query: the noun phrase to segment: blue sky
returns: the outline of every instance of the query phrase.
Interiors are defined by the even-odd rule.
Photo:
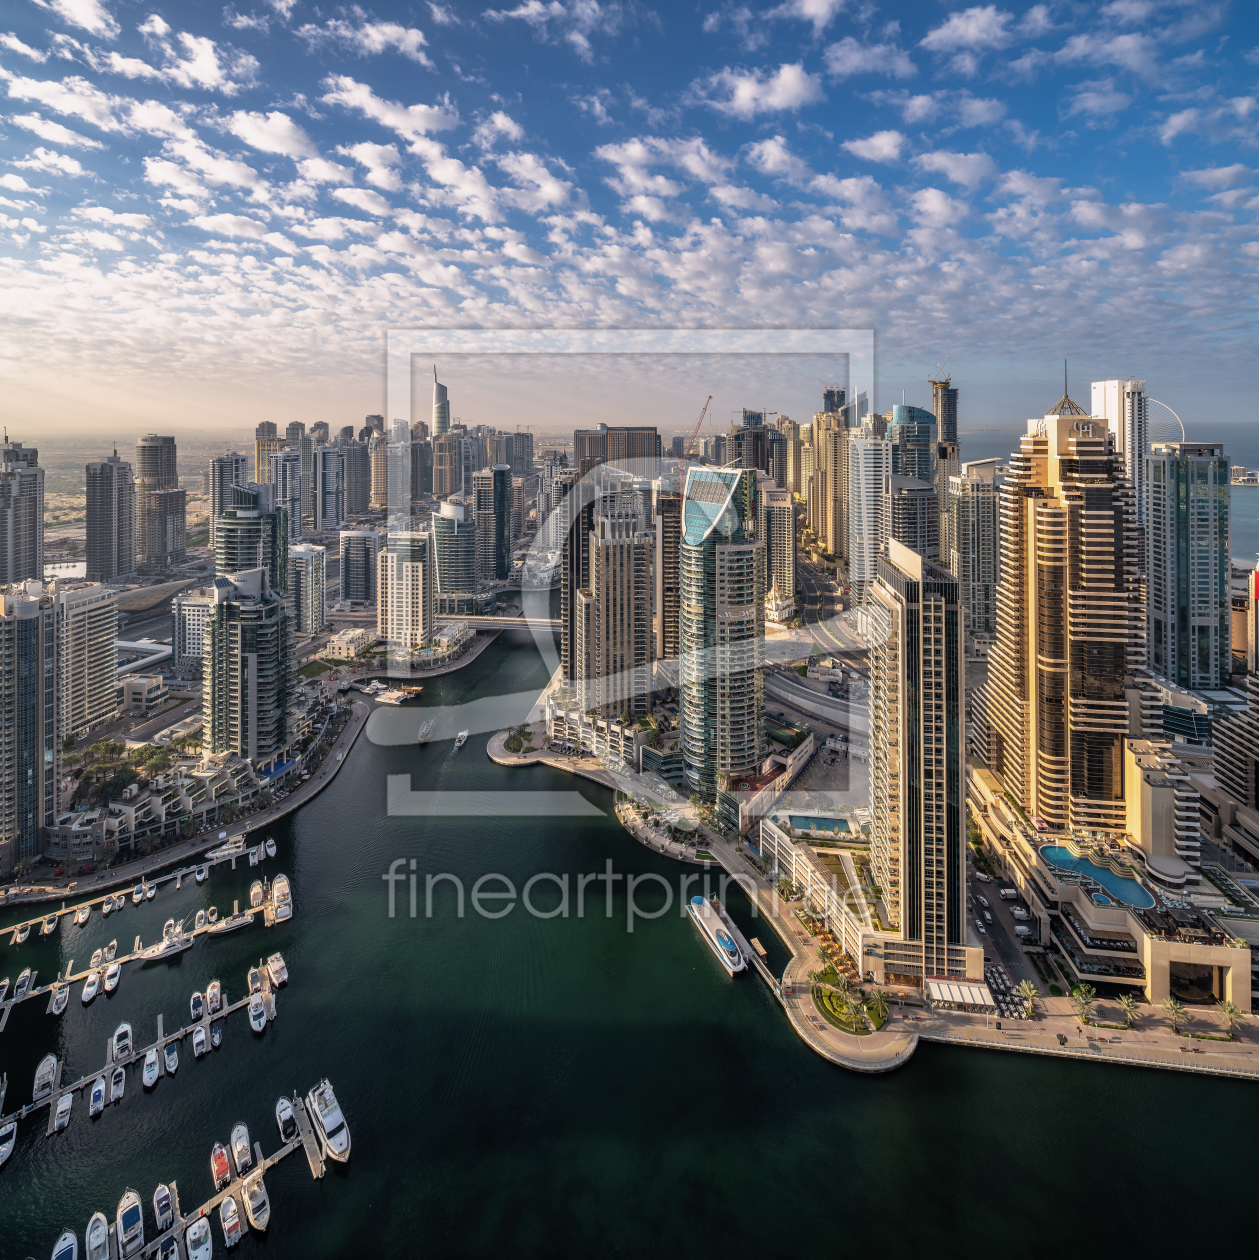
[[[879,334],[879,405],[924,398],[925,371],[949,355],[976,425],[1035,414],[1053,401],[1063,354],[1079,378],[1132,373],[1180,409],[1252,420],[1259,149],[1259,26],[1255,6],[1127,0],[1103,4],[868,4],[837,0],[669,8],[598,0],[527,0],[521,4],[318,6],[295,0],[249,0],[233,5],[156,5],[118,0],[10,0],[0,21],[0,268],[10,420],[110,426],[177,415],[191,424],[239,427],[263,418],[353,418],[379,406],[381,330],[389,324],[538,325],[874,326]]]

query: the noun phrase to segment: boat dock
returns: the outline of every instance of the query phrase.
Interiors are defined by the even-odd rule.
[[[763,949],[755,949],[738,927],[718,899],[713,897],[710,902],[719,915],[725,927],[729,931],[745,960],[754,967],[770,987],[775,996],[782,1000],[781,987],[766,963]]]

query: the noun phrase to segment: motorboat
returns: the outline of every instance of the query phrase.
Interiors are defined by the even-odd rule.
[[[117,940],[113,939],[105,948],[104,953],[104,961],[108,963],[115,960],[117,949]]]
[[[177,1241],[174,1236],[167,1236],[161,1240],[155,1253],[155,1260],[181,1260]]]
[[[206,996],[207,1006],[209,1014],[214,1014],[220,1009],[221,1003],[221,986],[218,979],[213,979],[208,986]]]
[[[263,888],[261,880],[254,880],[250,886],[249,895],[251,908],[256,909],[262,905],[263,899]]]
[[[145,893],[144,884],[138,884],[134,886],[132,894],[132,901],[133,905],[140,905],[144,899]]]
[[[119,1257],[123,1259],[144,1249],[144,1225],[141,1201],[138,1194],[128,1187],[119,1203],[116,1215],[116,1238]]]
[[[0,1005],[4,1002],[10,982],[8,977],[4,977],[0,982]]]
[[[125,1090],[125,1070],[120,1066],[114,1069],[111,1079],[110,1102],[114,1104],[122,1100]]]
[[[219,1212],[225,1245],[229,1249],[239,1243],[242,1233],[239,1211],[235,1199],[232,1195],[228,1195],[222,1201]]]
[[[105,972],[104,979],[104,989],[106,993],[112,993],[117,986],[121,975],[121,964],[115,961],[110,963]]]
[[[166,1073],[171,1076],[177,1072],[179,1060],[177,1047],[172,1040],[164,1046],[163,1053]]]
[[[210,1037],[212,1047],[216,1049],[220,1046],[222,1039],[222,1024],[215,1024],[211,1026]]]
[[[270,1206],[262,1172],[260,1168],[247,1179],[242,1194],[246,1218],[252,1228],[263,1233],[269,1224]]]
[[[30,968],[26,968],[20,973],[17,981],[14,987],[13,1000],[15,1002],[22,1000],[27,994],[30,988],[32,979],[32,973]]]
[[[104,956],[104,952],[102,948],[97,948],[91,956],[90,967],[94,969],[98,968],[101,964]]]
[[[188,1226],[185,1236],[185,1242],[188,1260],[212,1260],[212,1240],[210,1223],[204,1218],[199,1218]]]
[[[67,1230],[62,1233],[54,1247],[52,1255],[53,1260],[78,1260],[78,1246],[77,1237],[74,1232]]]
[[[108,1221],[104,1214],[98,1211],[90,1219],[85,1236],[86,1260],[109,1260],[109,1232]]]
[[[434,721],[428,720],[422,724],[417,735],[417,743],[423,744],[431,737],[434,727]]]
[[[285,921],[291,918],[293,913],[293,906],[290,881],[286,875],[278,874],[272,884],[272,902],[275,921]]]
[[[257,866],[259,861],[259,850],[256,846],[248,850],[249,864],[252,867]]]
[[[263,847],[267,858],[274,859],[276,855],[276,844],[274,838],[268,838],[265,842]]]
[[[163,926],[163,940],[168,940],[179,934],[176,923],[173,918],[169,918]]]
[[[207,912],[207,922],[209,925],[213,925],[218,922],[219,914],[216,906],[211,906]]]
[[[54,1121],[54,1131],[61,1131],[67,1127],[69,1120],[74,1096],[72,1092],[67,1091],[60,1096],[57,1104]]]
[[[231,1169],[226,1150],[222,1144],[216,1142],[212,1150],[210,1163],[212,1175],[216,1193],[227,1185],[231,1178]]]
[[[17,1120],[10,1120],[0,1128],[0,1167],[8,1159],[14,1148],[17,1130]]]
[[[105,1106],[107,1085],[104,1076],[102,1075],[97,1077],[93,1084],[90,1094],[89,1109],[89,1116],[94,1117],[100,1114]]]
[[[746,962],[729,929],[713,900],[701,896],[694,896],[687,908],[688,913],[699,929],[705,941],[731,975],[746,969]]]
[[[281,954],[277,952],[269,957],[266,965],[268,974],[274,987],[278,987],[287,983],[288,976],[287,967]]]
[[[155,897],[157,889],[156,884],[147,884],[146,882],[144,895],[146,900],[151,900]]]
[[[247,974],[247,982],[248,992],[252,994],[261,992],[262,988],[262,973],[260,967],[251,967]]]
[[[54,914],[46,917],[41,928],[41,935],[50,935],[55,932],[59,922],[59,916]]]
[[[206,867],[202,865],[197,867],[195,875],[195,881],[198,885],[206,881],[207,875]]]
[[[244,1121],[237,1123],[232,1129],[230,1137],[230,1150],[236,1170],[238,1176],[242,1176],[253,1164],[249,1133]]]
[[[246,846],[243,837],[235,837],[222,846],[208,852],[206,856],[215,862],[244,855]]]
[[[145,1055],[142,1078],[145,1089],[152,1088],[158,1079],[159,1071],[159,1062],[156,1048],[150,1048]]]
[[[120,911],[125,908],[126,900],[126,894],[120,891],[115,897],[114,907],[116,911]]]
[[[166,1184],[158,1184],[153,1196],[153,1210],[156,1228],[159,1232],[167,1229],[173,1223],[174,1215],[172,1197],[169,1188]]]
[[[194,921],[194,930],[198,931],[204,929],[207,924],[207,916],[205,910],[197,910]]]
[[[176,935],[145,949],[140,952],[140,958],[145,961],[159,961],[184,951],[192,947],[195,942],[191,935]]]
[[[348,1162],[350,1154],[350,1136],[348,1127],[329,1082],[325,1077],[306,1097],[308,1111],[314,1123],[316,1133],[327,1157],[343,1163]]]
[[[249,912],[241,912],[237,911],[231,915],[221,919],[206,930],[208,934],[221,935],[238,929],[253,923],[253,914]]]
[[[255,993],[250,997],[248,1006],[249,1020],[252,1029],[257,1033],[263,1032],[266,1024],[266,1014],[263,996],[259,993]]]
[[[55,1054],[49,1053],[40,1061],[35,1075],[33,1091],[33,1100],[37,1101],[52,1092],[57,1065],[57,1060]]]
[[[454,744],[455,749],[461,748],[466,742],[470,735],[470,731],[466,729],[458,732]]]
[[[16,944],[20,944],[25,943],[29,936],[31,924],[25,923],[17,928],[14,935],[14,940]]]
[[[80,927],[84,926],[87,922],[90,916],[91,908],[90,904],[84,904],[77,909],[75,913],[75,924]]]
[[[51,1007],[51,1013],[54,1015],[61,1015],[67,1007],[69,994],[69,984],[57,985],[54,991]]]
[[[193,1046],[194,1058],[198,1058],[204,1055],[207,1049],[207,1040],[204,1027],[199,1026],[193,1030]]]
[[[203,1019],[205,1011],[205,1003],[203,995],[199,992],[194,992],[190,1000],[190,1015],[193,1022],[198,1023]]]
[[[103,917],[107,917],[114,912],[114,898],[111,896],[104,898],[101,909]]]
[[[276,1103],[275,1112],[277,1124],[282,1141],[286,1143],[292,1141],[298,1132],[296,1116],[292,1103],[288,1098],[282,1096]]]
[[[81,999],[84,1005],[90,1004],[97,994],[99,990],[101,977],[99,971],[91,971],[84,983]]]

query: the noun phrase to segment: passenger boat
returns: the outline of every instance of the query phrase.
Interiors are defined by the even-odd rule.
[[[269,1224],[270,1206],[261,1168],[248,1178],[243,1189],[242,1198],[246,1217],[251,1227],[260,1232],[264,1232]]]
[[[305,1097],[308,1111],[314,1123],[316,1133],[326,1156],[339,1162],[348,1162],[350,1154],[350,1136],[348,1127],[328,1080],[324,1079]]]
[[[125,1070],[120,1066],[114,1069],[111,1080],[110,1100],[111,1104],[119,1102],[123,1098],[125,1090]]]
[[[274,859],[276,855],[276,844],[274,838],[268,838],[264,844],[264,848],[267,858]]]
[[[92,954],[90,962],[90,967],[94,969],[100,966],[104,956],[104,949],[98,948]]]
[[[256,846],[248,850],[249,861],[249,865],[253,867],[258,865],[259,857],[259,852]]]
[[[91,971],[85,981],[82,992],[81,999],[84,1005],[90,1004],[98,993],[101,979],[99,971]]]
[[[170,1041],[164,1046],[163,1053],[166,1073],[171,1076],[177,1072],[179,1060],[177,1048],[174,1042]]]
[[[33,1100],[37,1101],[52,1092],[54,1078],[56,1073],[57,1061],[55,1054],[50,1053],[40,1061],[35,1075],[33,1091]]]
[[[78,1246],[77,1237],[74,1232],[66,1230],[58,1239],[53,1251],[53,1260],[78,1260]]]
[[[247,974],[247,982],[248,992],[252,994],[261,992],[262,986],[262,973],[259,967],[251,967]]]
[[[203,1019],[204,1015],[205,1004],[203,995],[199,992],[194,992],[190,1000],[190,1015],[193,1022],[198,1023]]]
[[[94,1117],[100,1114],[105,1106],[107,1085],[104,1076],[102,1075],[96,1078],[91,1089],[89,1105],[89,1116]]]
[[[154,1193],[153,1200],[153,1210],[156,1228],[159,1232],[167,1229],[173,1222],[174,1217],[172,1196],[167,1185],[159,1184]]]
[[[232,1195],[228,1195],[223,1200],[220,1206],[220,1220],[225,1242],[225,1246],[229,1249],[238,1243],[242,1234],[242,1228],[240,1222],[239,1210]]]
[[[267,971],[274,987],[278,987],[287,983],[288,976],[287,967],[281,954],[276,952],[267,959]]]
[[[20,973],[14,988],[13,999],[14,1002],[22,1000],[26,995],[30,987],[32,978],[32,973],[30,968],[26,968]]]
[[[298,1127],[295,1112],[291,1101],[283,1096],[276,1102],[275,1113],[278,1127],[282,1141],[286,1143],[292,1141],[298,1132]]]
[[[54,993],[51,1006],[51,1013],[54,1015],[61,1015],[65,1010],[68,1002],[69,990],[69,984],[61,984],[56,987]]]
[[[98,1211],[90,1219],[85,1236],[86,1260],[109,1260],[109,1234],[108,1221],[104,1214]]]
[[[222,1028],[221,1024],[215,1024],[211,1026],[210,1037],[212,1047],[217,1049],[221,1043],[222,1039]]]
[[[115,961],[110,963],[105,972],[104,979],[104,989],[106,993],[112,993],[117,986],[121,975],[121,964]]]
[[[61,1131],[68,1125],[74,1096],[72,1092],[65,1092],[60,1097],[57,1104],[54,1122],[54,1131]]]
[[[144,895],[146,900],[151,900],[155,897],[157,889],[156,885],[146,883]]]
[[[185,1236],[188,1260],[212,1260],[212,1240],[210,1223],[204,1218],[199,1218],[188,1226]]]
[[[17,1120],[10,1120],[0,1128],[0,1167],[11,1154],[15,1144],[17,1129]]]
[[[195,874],[195,881],[198,885],[206,881],[207,875],[206,867],[203,865],[197,867]]]
[[[151,1088],[157,1082],[159,1071],[158,1054],[156,1048],[150,1048],[145,1055],[142,1078],[143,1084],[146,1089]]]
[[[116,956],[117,946],[117,940],[113,939],[105,948],[104,957],[104,962],[113,962]]]
[[[29,936],[31,924],[25,922],[16,929],[14,938],[16,944],[20,944],[25,943]]]
[[[116,1215],[116,1241],[120,1258],[124,1258],[143,1250],[144,1245],[144,1226],[141,1202],[137,1193],[128,1187],[119,1203]]]
[[[196,913],[194,923],[194,930],[201,930],[205,928],[207,924],[207,916],[205,910],[199,909]]]
[[[236,1170],[238,1176],[242,1175],[254,1164],[250,1147],[250,1139],[247,1127],[243,1121],[237,1123],[232,1129],[230,1137],[230,1150]]]
[[[248,1012],[251,1028],[257,1033],[263,1032],[266,1024],[266,1013],[262,993],[254,993],[249,1000]]]
[[[88,922],[91,911],[91,906],[87,904],[81,906],[76,910],[75,917],[75,925],[81,927]]]
[[[461,748],[466,742],[470,735],[470,731],[466,729],[458,732],[454,744],[455,749]]]
[[[218,921],[219,916],[217,907],[211,906],[207,913],[207,924],[212,925]]]
[[[132,894],[132,901],[133,905],[139,905],[144,899],[145,892],[143,884],[138,884],[134,886]]]
[[[434,723],[431,719],[423,723],[420,727],[417,736],[417,743],[422,744],[428,741],[432,734],[434,727]]]
[[[694,896],[688,906],[688,913],[699,929],[704,939],[726,969],[731,975],[746,969],[746,962],[714,904],[702,896]]]
[[[219,920],[207,929],[207,934],[220,935],[233,931],[253,923],[253,914],[249,912],[237,912]]]
[[[198,1058],[204,1055],[207,1049],[207,1040],[204,1027],[199,1026],[193,1030],[193,1046],[194,1058]]]
[[[218,979],[213,979],[208,986],[207,991],[207,1006],[209,1014],[213,1014],[219,1010],[221,1005],[221,986]]]
[[[226,1151],[221,1143],[216,1143],[212,1149],[210,1165],[216,1193],[230,1182],[231,1170]]]
[[[58,915],[54,914],[46,917],[41,928],[41,935],[51,935],[56,929],[58,925],[59,919]]]
[[[286,875],[278,874],[272,884],[272,900],[275,922],[285,921],[291,918],[293,913],[293,906],[290,881]]]
[[[251,885],[249,893],[250,901],[250,908],[257,909],[262,905],[263,897],[263,887],[260,880],[254,880]]]

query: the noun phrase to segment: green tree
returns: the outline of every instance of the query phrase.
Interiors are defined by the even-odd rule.
[[[1025,979],[1017,986],[1016,991],[1024,1003],[1027,1018],[1033,1018],[1035,1013],[1034,1002],[1040,995],[1039,991],[1034,983],[1029,979]]]
[[[1221,999],[1216,1004],[1215,1011],[1225,1026],[1230,1035],[1235,1035],[1235,1029],[1241,1024],[1243,1016],[1239,1007],[1229,1000]]]
[[[1184,1021],[1186,1014],[1186,1009],[1182,1003],[1174,997],[1170,996],[1160,1003],[1160,1007],[1168,1017],[1172,1027],[1173,1032],[1179,1032],[1180,1024]]]
[[[824,945],[819,945],[816,952],[819,960],[827,967],[831,966],[831,961],[829,953]]]
[[[1124,1012],[1125,1020],[1128,1027],[1133,1027],[1136,1021],[1138,1004],[1134,995],[1130,993],[1123,993],[1117,998],[1117,1003]]]
[[[867,1002],[867,1006],[874,1012],[880,1021],[886,1021],[889,1008],[888,998],[885,991],[876,987],[872,992]]]
[[[1093,986],[1083,983],[1072,989],[1070,996],[1071,1003],[1082,1023],[1089,1023],[1097,998],[1096,990]]]

